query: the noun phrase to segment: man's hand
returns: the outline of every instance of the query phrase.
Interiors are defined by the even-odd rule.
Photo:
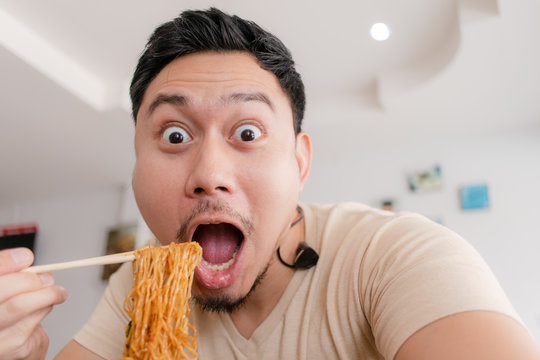
[[[19,359],[40,360],[45,358],[49,342],[48,337],[41,326],[41,322],[52,309],[53,305],[64,302],[67,296],[66,289],[54,285],[54,278],[49,274],[40,274],[22,273],[21,270],[29,266],[33,260],[33,255],[30,250],[22,248],[0,251],[0,359],[5,360]]]

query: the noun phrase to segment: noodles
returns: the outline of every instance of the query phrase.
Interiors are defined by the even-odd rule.
[[[172,243],[168,246],[158,247],[147,247],[136,251],[133,264],[134,282],[133,287],[125,301],[124,308],[131,320],[126,331],[126,341],[123,360],[147,360],[197,359],[196,331],[193,325],[188,323],[189,307],[188,303],[190,296],[194,270],[202,257],[202,249],[195,241],[181,244]]]

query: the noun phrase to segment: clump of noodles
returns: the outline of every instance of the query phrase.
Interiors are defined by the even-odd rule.
[[[196,328],[187,321],[190,311],[188,302],[191,295],[191,288],[195,268],[202,258],[202,250],[197,242],[188,242],[179,244],[173,243],[167,246],[157,247],[148,247],[135,251],[135,260],[133,264],[134,283],[131,291],[125,300],[124,308],[131,320],[126,331],[126,340],[123,360],[148,360],[197,359]]]

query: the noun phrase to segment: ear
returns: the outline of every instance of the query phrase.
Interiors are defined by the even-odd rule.
[[[309,135],[303,132],[301,132],[296,135],[296,158],[298,165],[299,169],[300,181],[300,191],[302,191],[304,184],[307,179],[310,170],[311,164],[311,158],[312,154],[311,141]]]

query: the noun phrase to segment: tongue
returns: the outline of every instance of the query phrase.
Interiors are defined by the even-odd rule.
[[[223,223],[221,224],[217,224],[199,225],[194,235],[194,240],[199,243],[203,250],[203,257],[207,262],[215,264],[221,264],[227,262],[232,258],[242,236],[239,230],[230,224]]]

